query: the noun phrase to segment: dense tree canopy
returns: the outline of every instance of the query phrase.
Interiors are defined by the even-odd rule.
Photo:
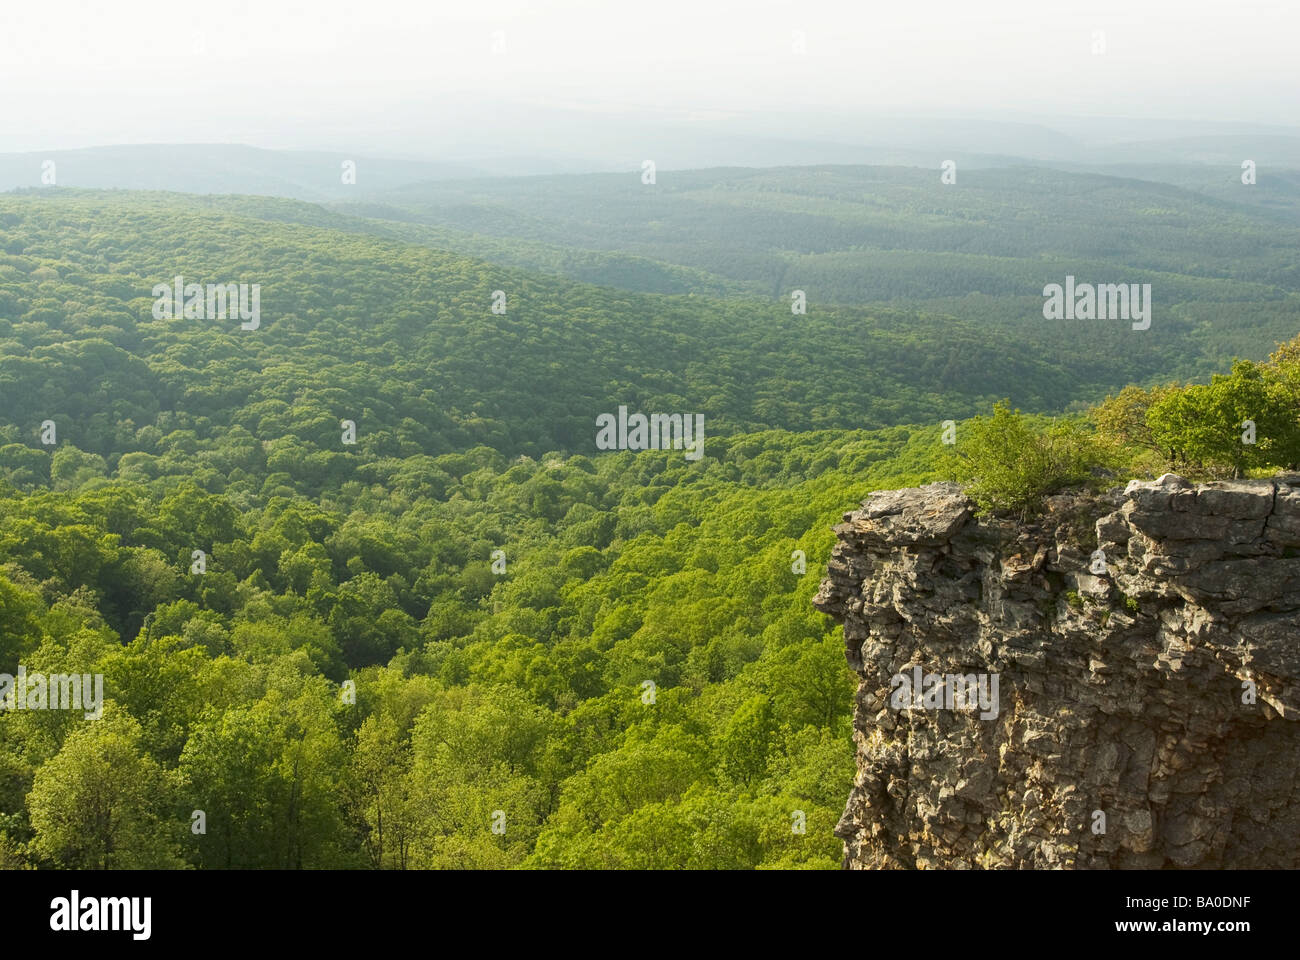
[[[1201,384],[1179,384],[1228,367],[1230,335],[1208,334],[1190,306],[1142,341],[1121,325],[1077,350],[1086,330],[1054,330],[1028,349],[1025,326],[973,310],[959,320],[911,308],[813,305],[805,317],[790,314],[784,265],[771,293],[748,286],[778,234],[809,256],[841,257],[837,283],[884,264],[890,296],[908,297],[920,264],[854,249],[847,225],[823,251],[818,217],[789,235],[789,200],[760,177],[737,190],[700,184],[712,207],[736,207],[727,227],[755,238],[734,263],[675,263],[662,248],[625,255],[629,285],[649,267],[692,283],[715,274],[745,281],[671,296],[587,285],[429,249],[426,237],[289,201],[53,191],[0,197],[0,671],[103,676],[102,711],[0,709],[0,867],[835,867],[841,849],[832,832],[854,774],[850,721],[853,684],[839,633],[809,606],[842,512],[872,490],[952,476],[942,422],[956,420],[960,469],[990,507],[1024,507],[1058,486],[1096,479],[1085,416],[1042,419],[1140,380],[1091,414],[1115,464],[1240,473],[1295,461],[1297,446],[1297,344]],[[695,461],[679,450],[598,452],[594,418],[623,404],[633,411],[705,415],[705,456]],[[196,282],[261,283],[262,327],[245,332],[236,321],[153,318],[151,288],[180,275]],[[1177,282],[1254,304],[1272,325],[1292,317],[1294,267],[1265,257],[1241,285],[1190,272]],[[1024,265],[998,261],[1023,240],[1001,234],[951,258],[951,293],[983,289],[961,265],[998,272],[1003,293],[1042,279]],[[799,190],[824,190],[821,212],[883,226],[812,171]],[[694,226],[679,260],[698,259],[714,225],[673,204]],[[940,238],[915,204],[916,222],[888,227],[923,248]],[[1239,451],[1240,419],[1254,419],[1259,442]],[[1164,252],[1151,251],[1141,269],[1167,270]],[[1094,236],[1065,252],[1099,256]],[[506,291],[507,313],[491,312],[495,290]]]

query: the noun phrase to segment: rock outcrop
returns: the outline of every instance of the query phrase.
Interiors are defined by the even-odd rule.
[[[860,676],[854,720],[858,775],[839,826],[848,868],[1246,868],[1300,865],[1300,473],[1270,479],[1194,486],[1174,474],[1098,496],[1057,496],[1033,522],[974,517],[974,506],[955,483],[873,493],[860,509],[845,515],[815,607],[843,622],[848,661]]]

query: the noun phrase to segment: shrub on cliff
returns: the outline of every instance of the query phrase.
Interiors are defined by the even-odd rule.
[[[1102,437],[1122,453],[1135,473],[1143,467],[1176,470],[1187,475],[1242,476],[1247,470],[1296,465],[1300,457],[1300,341],[1281,346],[1267,364],[1236,360],[1229,375],[1215,374],[1209,384],[1172,384],[1147,390],[1133,385],[1108,398],[1091,413]]]
[[[1150,406],[1146,419],[1158,444],[1173,451],[1176,465],[1191,463],[1213,472],[1228,472],[1240,478],[1247,469],[1289,465],[1300,459],[1300,430],[1293,401],[1285,387],[1267,375],[1263,366],[1246,361],[1237,361],[1229,375],[1214,375],[1209,384],[1192,384],[1164,396]]]
[[[1077,422],[1066,420],[1054,421],[1041,430],[1018,410],[1013,410],[1007,400],[997,403],[991,416],[974,418],[964,426],[952,467],[955,479],[966,484],[966,491],[983,511],[1019,510],[1024,515],[1038,508],[1045,496],[1068,487],[1082,485],[1090,480],[1092,468],[1101,462],[1102,456],[1090,434]]]
[[[1182,389],[1177,383],[1147,389],[1134,385],[1125,386],[1117,395],[1108,395],[1102,403],[1091,411],[1090,418],[1096,425],[1100,439],[1118,449],[1133,455],[1152,454],[1159,465],[1167,464],[1171,455],[1169,449],[1161,444],[1148,421],[1148,413],[1152,406]]]

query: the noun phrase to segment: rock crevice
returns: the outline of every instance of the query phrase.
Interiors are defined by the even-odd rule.
[[[847,657],[860,678],[853,715],[858,774],[836,833],[845,841],[846,868],[1191,868],[1300,867],[1300,473],[1270,479],[1195,485],[1173,475],[1102,494],[1050,497],[1045,514],[1029,523],[975,516],[973,505],[956,483],[874,493],[835,528],[838,538],[814,606],[843,623]],[[974,691],[996,689],[996,710],[981,709]]]

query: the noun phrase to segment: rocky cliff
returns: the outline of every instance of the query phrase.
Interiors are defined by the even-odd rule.
[[[845,515],[815,606],[843,623],[848,660],[859,676],[854,722],[858,774],[837,831],[848,868],[1179,868],[1300,867],[1300,473],[1267,480],[1193,485],[1173,475],[1103,495],[1050,498],[1046,514],[1027,523],[973,516],[973,505],[954,483],[873,493],[860,509]]]

